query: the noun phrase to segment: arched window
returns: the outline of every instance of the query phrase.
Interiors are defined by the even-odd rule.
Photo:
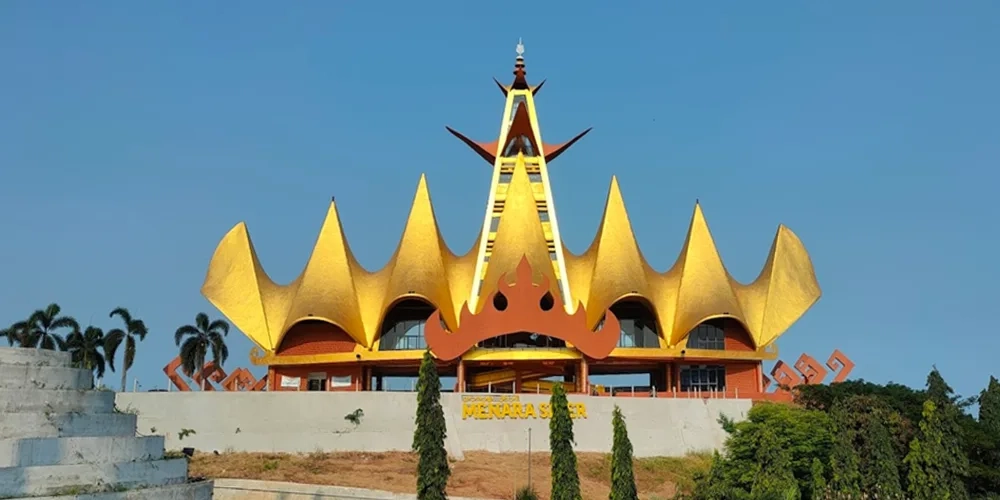
[[[303,355],[329,353],[338,353],[351,352],[355,349],[356,343],[352,337],[339,327],[324,321],[316,320],[305,320],[297,323],[288,330],[277,349],[277,355]]]
[[[714,320],[701,323],[689,332],[686,347],[691,349],[725,350],[725,340],[724,323],[720,320]]]
[[[427,319],[434,311],[434,307],[419,299],[407,299],[398,303],[385,315],[380,332],[381,338],[378,350],[423,350],[427,348],[424,336],[424,327]]]
[[[610,309],[618,319],[620,324],[620,335],[617,347],[628,348],[659,348],[660,346],[656,320],[651,310],[643,302],[636,300],[623,300],[612,305]]]

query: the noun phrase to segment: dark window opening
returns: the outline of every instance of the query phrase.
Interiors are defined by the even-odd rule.
[[[686,347],[692,349],[725,350],[725,341],[724,324],[722,320],[712,320],[701,323],[689,332]]]
[[[326,391],[326,374],[325,373],[321,374],[310,374],[307,383],[307,391]]]
[[[519,332],[490,338],[479,343],[477,347],[486,348],[565,348],[565,342],[559,339],[535,333],[527,332]]]
[[[680,368],[680,391],[685,392],[698,390],[701,391],[710,391],[712,390],[721,391],[725,389],[726,372],[724,365],[682,365]]]
[[[641,302],[633,300],[626,300],[613,304],[610,309],[618,319],[620,324],[620,335],[617,347],[626,348],[659,348],[660,346],[656,320],[649,308]]]
[[[423,350],[427,348],[424,336],[424,327],[427,319],[434,311],[434,307],[420,300],[409,299],[399,303],[388,313],[383,321],[381,332],[380,350]]]

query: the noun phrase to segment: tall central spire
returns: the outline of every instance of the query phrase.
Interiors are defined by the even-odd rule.
[[[533,99],[544,83],[534,86],[529,85],[526,78],[523,43],[519,40],[517,44],[513,83],[507,87],[494,79],[506,97],[506,101],[498,139],[489,143],[473,141],[450,127],[446,128],[493,166],[493,176],[487,205],[473,286],[470,295],[469,306],[473,311],[477,310],[480,297],[495,242],[501,216],[504,211],[507,192],[515,170],[524,169],[530,181],[539,220],[543,230],[552,266],[565,307],[569,312],[573,303],[566,277],[566,269],[563,251],[546,164],[553,160],[591,130],[586,130],[565,143],[554,145],[543,143]]]

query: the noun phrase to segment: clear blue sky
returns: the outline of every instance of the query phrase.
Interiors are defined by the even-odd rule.
[[[764,2],[636,2],[626,9],[613,3],[341,2],[54,2],[0,1],[0,301],[0,322],[9,323],[54,300],[84,323],[113,327],[106,314],[115,306],[127,306],[153,330],[139,350],[136,373],[145,389],[165,386],[161,368],[175,354],[173,331],[201,310],[220,315],[198,292],[218,240],[238,221],[247,221],[260,258],[274,280],[290,282],[305,264],[331,196],[335,194],[351,245],[364,266],[380,268],[397,244],[420,173],[426,173],[444,237],[458,253],[470,248],[482,221],[490,173],[484,162],[444,130],[446,123],[482,141],[495,138],[503,101],[490,77],[509,81],[517,37],[524,37],[529,80],[549,79],[537,102],[546,140],[556,143],[591,125],[595,131],[552,164],[551,177],[564,240],[579,253],[594,237],[611,176],[617,174],[641,246],[655,268],[667,269],[680,251],[695,199],[700,199],[723,258],[736,278],[750,282],[762,267],[778,223],[792,227],[810,251],[824,291],[821,301],[779,341],[783,359],[792,363],[803,350],[823,360],[837,347],[856,361],[855,377],[920,385],[934,362],[959,393],[972,394],[999,372],[1000,337],[995,330],[1000,173],[1000,4],[994,1]],[[231,334],[231,367],[247,364],[248,340]]]

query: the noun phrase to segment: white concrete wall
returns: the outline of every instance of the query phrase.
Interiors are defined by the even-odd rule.
[[[414,393],[367,392],[346,393],[320,392],[170,392],[166,393],[122,393],[117,395],[117,406],[125,411],[138,413],[138,433],[145,434],[165,434],[167,450],[191,446],[200,450],[272,452],[355,451],[407,451],[411,448],[416,400]],[[752,406],[749,400],[715,400],[648,398],[613,398],[570,395],[569,402],[586,404],[588,418],[573,420],[578,451],[610,452],[612,439],[611,413],[616,403],[625,416],[636,456],[679,456],[689,452],[721,449],[726,436],[717,421],[721,413],[741,421]],[[446,393],[441,395],[447,420],[449,453],[460,457],[464,451],[521,452],[527,448],[527,429],[532,428],[532,449],[548,451],[548,420],[539,418],[492,420],[463,419],[461,395]],[[365,412],[361,424],[355,427],[343,417],[359,408]],[[548,403],[547,396],[520,395],[521,402]],[[177,434],[184,428],[196,431],[182,440]]]

